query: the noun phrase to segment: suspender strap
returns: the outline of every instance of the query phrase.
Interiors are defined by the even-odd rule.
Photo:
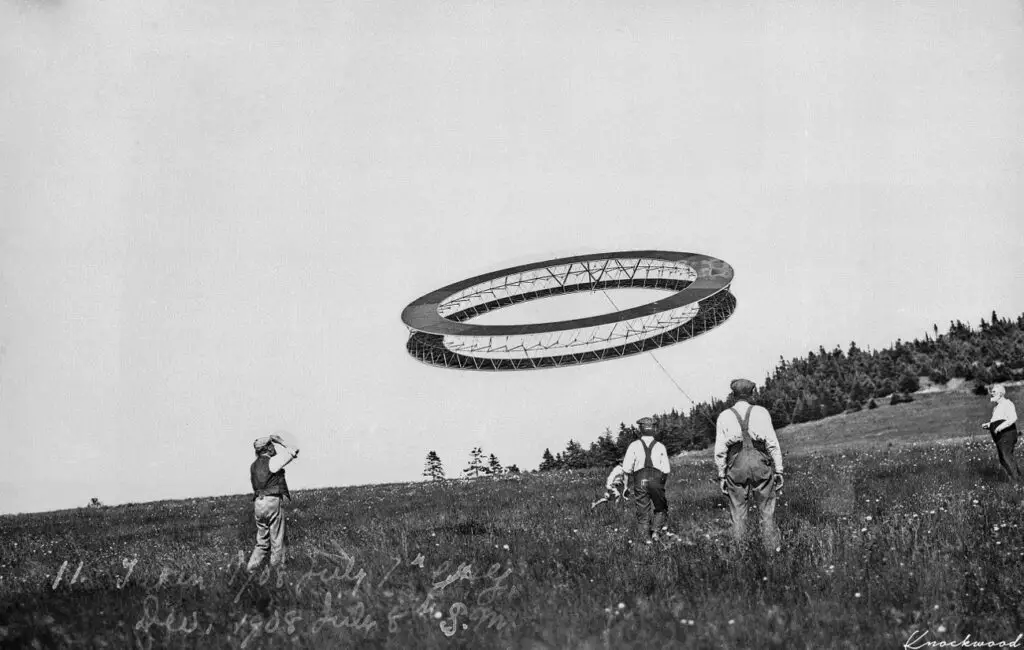
[[[749,421],[753,406],[750,405],[744,417],[741,418],[735,407],[730,407],[729,411],[732,411],[741,427],[743,450],[752,449],[753,442],[749,432]]]
[[[645,457],[644,468],[650,468],[654,467],[651,454],[655,442],[653,440],[649,448],[640,438],[641,445],[643,446],[645,453]]]

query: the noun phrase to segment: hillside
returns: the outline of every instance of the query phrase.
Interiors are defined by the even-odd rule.
[[[926,333],[923,340],[897,341],[883,350],[863,350],[852,341],[845,351],[838,346],[828,351],[823,346],[801,358],[781,359],[775,369],[755,391],[754,402],[768,409],[777,429],[808,422],[819,422],[826,418],[867,408],[872,401],[879,405],[894,396],[898,399],[925,391],[971,392],[993,383],[1016,383],[1024,376],[1024,314],[1012,320],[1001,318],[993,311],[990,322],[982,318],[977,330],[959,321],[950,323],[948,333],[940,334],[937,324],[933,326],[934,337]],[[676,411],[651,414],[670,454],[709,447],[714,444],[716,418],[729,404],[714,397],[710,402],[692,403],[688,414]],[[617,436],[609,430],[587,446],[570,439],[563,451],[553,455],[548,448],[543,452],[541,470],[609,466],[623,455],[636,433],[635,427],[620,423]]]
[[[779,431],[780,443],[795,453],[808,453],[838,447],[858,447],[887,446],[891,444],[923,443],[951,439],[971,438],[980,441],[989,441],[989,434],[978,426],[989,419],[993,407],[986,397],[958,391],[916,393],[913,402],[892,405],[880,400],[878,408],[836,415],[817,421],[791,425]],[[1009,387],[1008,392],[1009,399],[1019,402],[1023,392],[1017,387]]]
[[[347,647],[427,648],[832,647],[899,647],[914,633],[936,640],[1013,640],[1024,622],[1020,492],[1001,482],[991,443],[982,435],[966,439],[988,415],[987,401],[974,395],[921,395],[916,401],[783,429],[789,477],[778,515],[786,550],[768,559],[757,545],[737,551],[725,536],[727,514],[713,479],[708,450],[679,458],[668,488],[670,524],[688,543],[653,547],[631,543],[632,509],[613,504],[591,513],[589,503],[602,488],[603,470],[533,473],[513,479],[389,485],[301,491],[288,506],[289,566],[284,572],[248,579],[238,570],[252,543],[251,500],[247,495],[0,517],[0,647],[75,647],[322,648]]]

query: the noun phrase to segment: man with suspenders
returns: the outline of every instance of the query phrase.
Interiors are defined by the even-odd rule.
[[[658,539],[660,533],[666,529],[668,508],[665,493],[665,483],[670,470],[670,466],[666,448],[662,443],[655,441],[653,434],[654,419],[645,416],[637,422],[640,427],[640,438],[632,442],[627,449],[622,465],[625,473],[631,477],[630,484],[634,492],[638,525],[642,527],[646,526],[646,539],[647,543]]]
[[[762,541],[769,551],[780,551],[780,534],[774,519],[777,496],[783,485],[783,466],[781,452],[770,415],[764,407],[751,405],[748,400],[752,397],[755,385],[747,379],[737,379],[730,384],[735,404],[719,415],[716,425],[715,461],[722,493],[728,496],[735,541],[743,540],[750,506],[756,502],[760,510]]]

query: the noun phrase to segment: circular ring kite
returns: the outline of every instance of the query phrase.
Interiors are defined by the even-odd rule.
[[[735,311],[736,299],[729,291],[734,269],[722,260],[700,254],[665,251],[626,251],[566,257],[508,268],[460,281],[429,293],[407,305],[401,316],[410,333],[406,348],[415,359],[431,365],[462,369],[500,371],[568,366],[638,354],[695,337],[723,323]],[[519,325],[483,325],[467,322],[474,317],[511,305],[555,295],[617,288],[650,288],[674,291],[669,297],[628,309],[580,319]]]

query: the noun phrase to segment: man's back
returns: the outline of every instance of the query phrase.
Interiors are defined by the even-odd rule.
[[[670,465],[666,448],[662,443],[654,440],[653,436],[644,436],[631,443],[627,450],[623,463],[623,469],[628,475],[644,469],[647,459],[647,452],[650,452],[651,467],[659,470],[666,474],[670,473]]]

